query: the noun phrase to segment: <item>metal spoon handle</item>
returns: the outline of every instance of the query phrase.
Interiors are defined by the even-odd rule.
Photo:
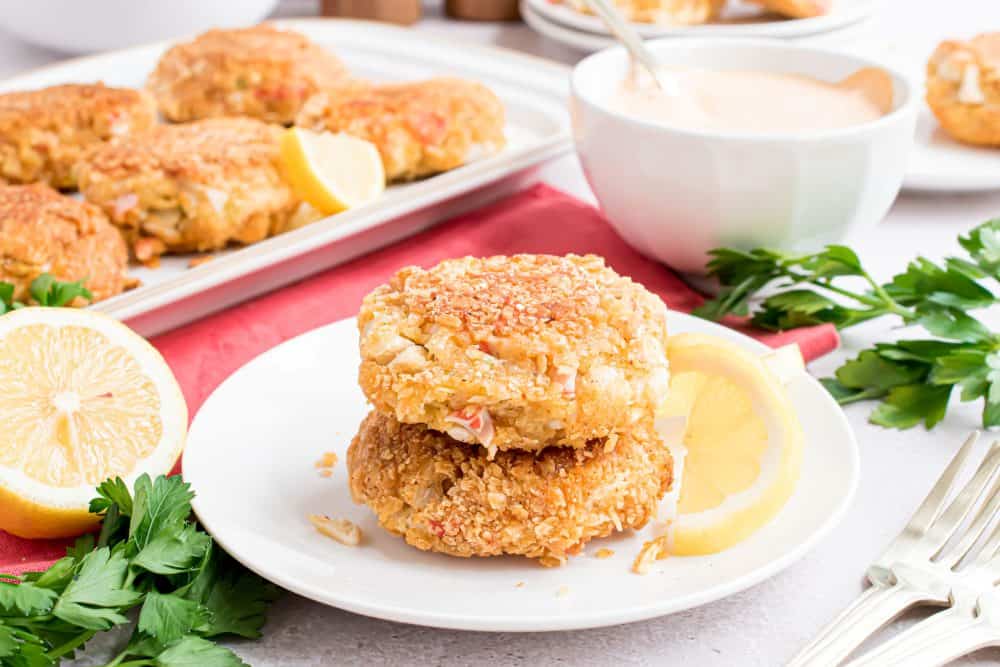
[[[656,61],[645,45],[638,33],[632,28],[617,9],[612,6],[609,0],[587,0],[593,10],[624,45],[634,59],[647,69],[653,79],[660,88],[664,87],[658,75]]]

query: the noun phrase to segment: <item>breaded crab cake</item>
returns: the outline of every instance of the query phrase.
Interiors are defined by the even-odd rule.
[[[943,129],[956,139],[969,144],[1000,147],[1000,32],[980,35],[967,42],[947,41],[938,46],[928,62],[926,100]]]
[[[86,85],[76,84],[59,85],[32,91],[23,91],[0,94],[0,183],[18,184],[44,182],[62,190],[77,186],[71,167],[90,149],[152,127],[156,121],[155,103],[145,91],[107,87],[99,83]]]
[[[690,25],[706,23],[717,17],[728,0],[613,0],[613,4],[628,20],[638,22],[681,25]],[[581,13],[594,14],[587,0],[563,0],[569,5]]]
[[[347,453],[350,489],[355,502],[369,505],[384,528],[401,536],[414,547],[462,557],[510,554],[538,558],[544,565],[560,565],[589,540],[610,535],[614,531],[642,528],[654,515],[672,480],[672,459],[668,449],[649,426],[639,425],[628,434],[595,441],[585,448],[548,447],[541,452],[504,451],[491,461],[483,448],[461,443],[422,425],[405,424],[373,411],[363,422]]]
[[[178,125],[166,125],[97,151],[78,167],[80,190],[89,201],[100,206],[132,243],[137,260],[148,262],[165,252],[205,251],[219,249],[232,242],[252,243],[284,230],[298,202],[281,177],[277,163],[280,126],[246,118],[219,118]]]
[[[654,413],[668,391],[666,307],[660,299],[636,283],[613,272],[598,256],[517,255],[446,260],[430,270],[407,266],[364,299],[359,315],[361,357],[360,386],[376,408],[406,423],[422,423],[464,442],[482,444],[490,453],[511,449],[539,450],[550,445],[587,447],[593,439],[624,432]]]
[[[92,293],[95,301],[110,297],[136,284],[127,274],[128,253],[126,245],[120,233],[96,206],[65,196],[43,184],[0,186],[0,281],[14,284],[14,300],[28,302],[30,284],[41,274],[48,273],[58,280],[71,282],[81,280]]]
[[[147,87],[154,95],[164,116],[173,121],[183,122],[211,117],[243,115],[278,123],[290,124],[307,98],[320,90],[337,85],[348,78],[346,70],[338,58],[301,34],[262,23],[250,28],[208,31],[192,41],[174,46],[164,54],[148,80]]]
[[[494,93],[481,84],[454,78],[440,78],[412,83],[369,85],[354,84],[322,92],[309,99],[296,119],[296,125],[312,130],[346,133],[372,142],[379,149],[388,181],[406,181],[456,168],[472,160],[499,152],[505,144],[504,130],[505,116],[503,105]]]
[[[832,0],[752,0],[757,4],[768,10],[789,18],[810,18],[824,15],[828,13],[832,5]]]

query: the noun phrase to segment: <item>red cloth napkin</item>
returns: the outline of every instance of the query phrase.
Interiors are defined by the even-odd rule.
[[[334,268],[299,283],[229,309],[153,339],[175,373],[185,395],[192,416],[224,378],[251,359],[283,341],[314,328],[356,314],[363,296],[387,279],[399,268],[410,263],[427,267],[449,257],[522,253],[576,254],[591,253],[602,255],[618,273],[628,275],[662,297],[671,310],[690,311],[704,300],[665,266],[645,257],[626,245],[596,209],[548,186],[539,185],[500,202],[442,224],[416,236]],[[0,572],[22,572],[46,567],[51,561],[63,555],[67,540],[25,540],[0,532]],[[736,327],[775,348],[796,341],[808,361],[835,349],[840,342],[833,326],[826,325],[776,334]]]

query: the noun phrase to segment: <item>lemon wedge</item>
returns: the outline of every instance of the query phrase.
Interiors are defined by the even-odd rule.
[[[180,388],[165,361],[148,342],[117,321],[91,311],[59,308],[26,308],[0,316],[0,529],[28,538],[75,536],[95,526],[99,519],[87,511],[96,486],[110,477],[120,476],[131,486],[141,473],[167,474],[178,460],[186,437],[187,409]]]
[[[671,553],[679,555],[701,555],[719,552],[738,543],[767,523],[780,511],[794,491],[800,472],[803,442],[803,431],[779,376],[791,377],[803,364],[796,348],[762,359],[725,340],[701,334],[681,334],[671,338],[667,347],[672,377],[670,393],[662,408],[664,419],[684,417],[683,440],[680,486],[672,527]]]
[[[329,215],[360,206],[376,199],[385,190],[385,175],[382,161],[376,146],[370,142],[344,134],[318,132],[292,127],[285,131],[280,140],[280,161],[282,174],[297,196],[325,215]]]

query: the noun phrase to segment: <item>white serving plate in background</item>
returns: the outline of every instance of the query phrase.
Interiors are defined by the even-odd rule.
[[[534,8],[534,4],[526,0],[521,1],[521,15],[525,22],[538,33],[559,43],[582,52],[594,52],[613,47],[620,43],[611,34],[586,31],[558,23]],[[783,38],[784,42],[831,48],[853,49],[872,40],[875,21],[869,17],[833,30],[795,37]]]
[[[723,12],[721,21],[698,25],[672,25],[635,22],[630,23],[641,36],[648,38],[674,36],[697,37],[800,37],[839,29],[871,16],[878,7],[879,0],[834,0],[832,10],[824,16],[802,19],[782,19],[772,15],[763,15],[759,7],[746,2],[737,3]],[[610,36],[611,34],[599,17],[582,13],[563,3],[554,3],[549,0],[524,0],[525,4],[538,14],[557,24],[580,31]]]
[[[443,220],[520,190],[536,180],[535,172],[540,165],[571,150],[567,113],[568,67],[505,49],[458,44],[419,32],[374,22],[322,19],[277,21],[335,51],[355,74],[378,81],[407,80],[449,75],[481,81],[499,95],[506,109],[508,146],[499,154],[415,183],[392,186],[373,204],[333,216],[294,231],[251,245],[214,253],[214,260],[188,269],[189,256],[165,256],[159,269],[132,269],[144,285],[92,307],[127,322],[144,336],[159,333],[392,243]],[[140,87],[169,43],[165,42],[67,61],[0,82],[0,91],[38,88],[59,83],[103,81],[109,85]]]
[[[483,631],[526,632],[581,629],[643,620],[698,606],[743,590],[785,569],[818,543],[840,520],[852,501],[860,477],[857,444],[843,412],[818,381],[804,372],[790,382],[788,393],[806,434],[801,473],[795,492],[778,516],[746,540],[721,553],[697,557],[673,557],[657,562],[645,577],[631,573],[631,563],[655,526],[593,541],[561,568],[544,568],[524,557],[460,558],[416,550],[378,526],[372,511],[351,501],[347,478],[347,448],[369,406],[355,380],[358,363],[356,319],[351,318],[308,332],[267,351],[232,374],[207,399],[192,422],[183,461],[183,475],[197,493],[193,505],[198,518],[224,549],[252,570],[291,591],[328,605],[373,617],[428,626]],[[752,352],[764,354],[770,348],[730,329],[682,313],[669,313],[670,332],[699,332],[724,338]],[[358,548],[347,547],[319,534],[306,519],[310,512],[345,518],[359,525],[365,538]],[[318,475],[313,463],[330,450],[340,459],[329,479]],[[593,558],[595,550],[609,546],[615,553],[608,559]]]

